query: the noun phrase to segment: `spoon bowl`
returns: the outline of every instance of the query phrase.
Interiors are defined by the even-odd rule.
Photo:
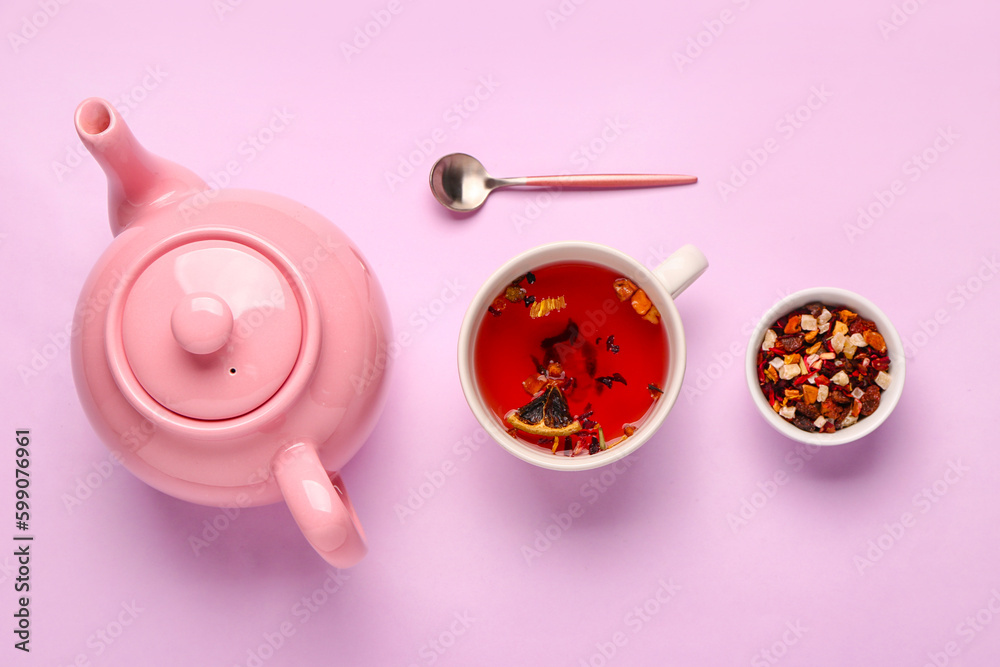
[[[462,153],[455,153],[443,157],[436,162],[430,173],[430,187],[436,199],[447,208],[460,212],[469,212],[478,208],[483,204],[495,185],[495,180],[490,176],[481,162],[470,155]]]
[[[447,208],[457,212],[471,212],[481,207],[491,192],[499,187],[518,186],[591,188],[644,187],[689,184],[697,182],[697,177],[685,175],[622,174],[618,175],[572,175],[505,178],[496,178],[491,176],[480,161],[470,155],[462,153],[453,153],[440,158],[431,169],[429,176],[430,189],[437,201]]]

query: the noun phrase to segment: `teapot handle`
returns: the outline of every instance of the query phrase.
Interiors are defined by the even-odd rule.
[[[320,462],[314,442],[302,440],[281,448],[272,461],[271,468],[287,505],[303,534],[317,552],[331,565],[340,568],[352,567],[367,553],[367,547],[364,534],[338,473],[328,473]]]

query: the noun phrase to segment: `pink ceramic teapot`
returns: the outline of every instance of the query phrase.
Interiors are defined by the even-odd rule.
[[[389,318],[383,291],[358,250],[341,231],[311,209],[279,196],[252,191],[212,190],[196,174],[143,150],[110,102],[92,97],[79,104],[75,117],[77,133],[106,173],[109,183],[109,213],[114,239],[87,278],[75,315],[72,355],[76,386],[91,424],[129,470],[155,488],[182,499],[207,505],[248,507],[284,500],[306,538],[328,562],[340,568],[355,564],[366,552],[364,533],[336,472],[355,454],[372,430],[384,403]]]

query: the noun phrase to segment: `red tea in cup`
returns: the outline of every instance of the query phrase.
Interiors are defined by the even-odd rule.
[[[594,454],[620,444],[642,426],[643,419],[660,395],[667,374],[668,350],[666,329],[657,310],[638,283],[601,265],[582,262],[562,262],[540,266],[515,279],[494,299],[483,314],[474,343],[474,370],[483,401],[513,437],[567,456]]]

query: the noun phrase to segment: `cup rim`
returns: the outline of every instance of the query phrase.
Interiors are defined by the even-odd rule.
[[[902,341],[896,329],[884,312],[868,299],[852,291],[834,287],[814,287],[798,291],[779,300],[762,316],[750,337],[745,358],[745,369],[747,385],[751,399],[767,423],[784,436],[805,444],[820,446],[836,446],[856,441],[868,435],[881,425],[894,410],[902,393],[906,372],[906,361]],[[892,366],[890,372],[892,380],[888,389],[883,391],[879,406],[873,414],[847,428],[831,433],[812,433],[801,430],[778,415],[768,403],[759,385],[757,374],[757,357],[765,330],[780,317],[788,312],[812,302],[818,302],[830,305],[842,305],[875,322],[886,343]]]
[[[480,287],[467,309],[460,331],[458,343],[458,367],[464,396],[476,419],[492,439],[517,458],[542,468],[572,471],[589,470],[612,464],[637,450],[657,432],[679,396],[686,365],[686,344],[679,312],[661,280],[650,270],[626,253],[606,245],[583,241],[562,241],[534,247],[515,256],[494,271]],[[501,288],[519,275],[537,267],[565,261],[591,262],[617,270],[627,267],[629,277],[641,285],[661,315],[661,322],[665,325],[668,348],[667,376],[664,382],[663,393],[644,417],[643,425],[622,443],[601,453],[574,457],[554,455],[538,447],[512,438],[482,402],[475,377],[474,340],[487,307]]]

